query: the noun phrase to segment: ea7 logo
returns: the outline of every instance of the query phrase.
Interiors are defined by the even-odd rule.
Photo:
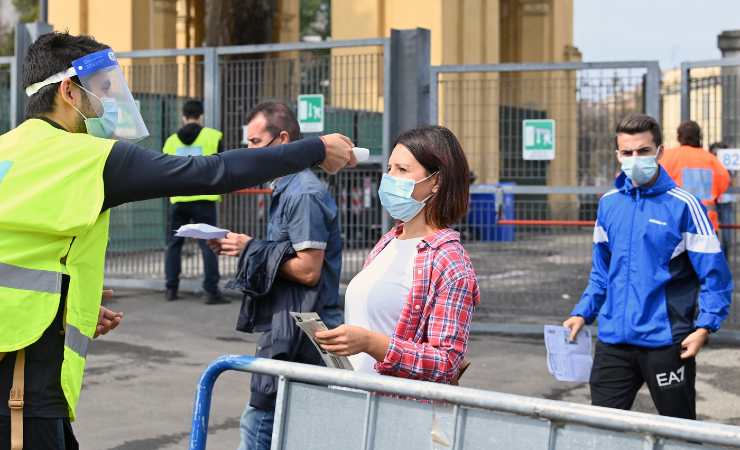
[[[657,383],[659,387],[664,387],[682,383],[685,377],[685,366],[681,366],[677,371],[672,371],[656,374]]]

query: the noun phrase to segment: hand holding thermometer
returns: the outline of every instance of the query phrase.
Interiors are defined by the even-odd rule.
[[[370,155],[369,149],[365,148],[357,147],[353,147],[352,151],[353,151],[354,155],[358,162],[363,162],[369,159],[369,155]]]

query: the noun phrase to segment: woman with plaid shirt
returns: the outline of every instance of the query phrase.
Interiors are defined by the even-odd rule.
[[[478,283],[470,260],[460,241],[460,234],[448,227],[461,219],[467,211],[469,192],[469,167],[461,146],[453,133],[444,127],[433,126],[414,129],[403,133],[397,140],[389,160],[388,173],[384,174],[378,191],[382,205],[400,224],[382,237],[368,257],[363,269],[349,284],[346,295],[346,324],[332,330],[317,333],[317,339],[324,349],[338,355],[349,356],[356,370],[442,383],[452,383],[457,380],[467,347],[472,314],[479,301]]]

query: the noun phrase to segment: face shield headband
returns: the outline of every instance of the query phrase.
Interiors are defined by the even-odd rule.
[[[52,84],[59,83],[63,81],[68,78],[71,78],[77,76],[77,73],[74,67],[71,67],[66,70],[59,72],[53,75],[42,81],[29,85],[25,90],[26,95],[29,97],[33,96],[35,94],[44,87]]]

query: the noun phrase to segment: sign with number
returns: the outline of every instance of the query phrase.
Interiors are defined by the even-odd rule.
[[[523,160],[552,160],[555,158],[556,140],[556,127],[555,120],[549,119],[529,119],[523,121],[523,141]]]
[[[325,110],[324,103],[324,96],[321,94],[298,95],[298,120],[301,132],[324,132],[324,114]]]
[[[727,170],[734,171],[740,171],[740,149],[718,149],[717,153],[717,157]]]

